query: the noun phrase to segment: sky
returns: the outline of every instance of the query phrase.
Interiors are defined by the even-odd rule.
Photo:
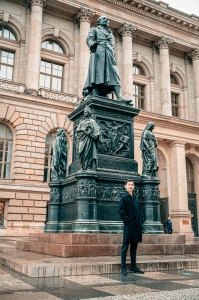
[[[167,3],[171,7],[179,10],[188,14],[193,14],[199,16],[199,0],[163,0],[163,2]]]

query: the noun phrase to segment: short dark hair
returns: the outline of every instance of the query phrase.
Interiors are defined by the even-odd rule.
[[[134,180],[130,179],[129,179],[125,181],[125,185],[127,185],[128,182],[133,182],[135,186]]]

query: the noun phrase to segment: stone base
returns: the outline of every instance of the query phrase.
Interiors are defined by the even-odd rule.
[[[123,234],[76,234],[66,233],[62,234],[58,233],[55,234],[51,233],[33,234],[35,233],[29,235],[29,240],[25,241],[18,241],[16,248],[22,250],[29,251],[63,257],[86,257],[109,256],[120,256]],[[185,236],[172,234],[173,235],[152,234],[143,234],[143,243],[139,243],[137,255],[169,255],[173,254],[178,255],[182,255],[186,253],[199,253],[199,245],[185,245]]]

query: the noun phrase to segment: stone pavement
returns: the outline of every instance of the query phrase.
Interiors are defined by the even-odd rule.
[[[48,255],[43,255],[36,253],[26,252],[15,249],[16,241],[23,238],[3,237],[0,240],[0,261],[4,263],[0,265],[0,300],[56,300],[60,299],[65,300],[132,300],[140,299],[147,300],[199,300],[199,255],[187,255],[158,256],[138,257],[138,264],[149,269],[153,267],[153,272],[147,272],[143,275],[129,274],[126,278],[120,274],[120,257],[82,258],[59,258]],[[19,266],[28,263],[38,270],[42,266],[46,266],[50,276],[48,277],[28,277],[21,273],[13,270],[22,271]],[[53,265],[55,273],[56,265],[70,265],[65,274],[60,272],[59,276],[53,277],[49,270],[52,271]],[[157,268],[162,266],[162,270]],[[69,270],[71,274],[66,274]],[[94,274],[97,270],[99,274]],[[50,265],[49,269],[46,265]],[[114,270],[113,265],[116,266]]]

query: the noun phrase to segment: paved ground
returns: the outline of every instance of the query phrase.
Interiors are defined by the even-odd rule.
[[[191,269],[151,272],[147,272],[143,275],[128,274],[126,278],[119,274],[94,275],[74,276],[66,276],[43,278],[31,278],[16,272],[0,264],[0,300],[56,300],[60,299],[71,300],[85,299],[94,300],[132,300],[136,299],[151,300],[194,300],[199,300],[199,269]],[[14,248],[16,239],[8,238],[0,238],[0,252],[4,253],[8,250]]]

